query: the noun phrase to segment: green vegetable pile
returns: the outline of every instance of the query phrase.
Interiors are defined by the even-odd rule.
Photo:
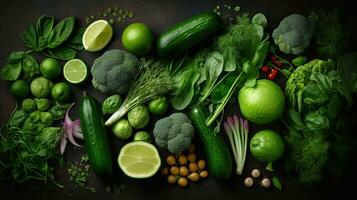
[[[285,138],[290,149],[288,163],[287,167],[298,172],[300,182],[308,184],[314,182],[320,181],[324,176],[326,171],[335,174],[335,170],[341,162],[341,160],[351,147],[351,145],[348,141],[349,134],[342,130],[340,125],[344,120],[343,115],[344,111],[350,107],[352,102],[352,93],[355,91],[349,90],[349,82],[343,78],[346,74],[341,74],[340,71],[345,70],[353,66],[352,61],[356,60],[355,53],[340,58],[338,67],[332,59],[327,61],[315,59],[297,68],[291,75],[286,84],[286,93],[289,100],[290,109],[287,111],[285,120],[289,129],[288,133]]]

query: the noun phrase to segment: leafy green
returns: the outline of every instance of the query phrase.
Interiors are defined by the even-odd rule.
[[[350,91],[350,93],[357,93],[357,67],[354,66],[357,64],[357,52],[350,52],[352,53],[348,53],[340,57],[337,64],[337,68],[342,78],[344,83],[346,84],[348,91]]]
[[[37,21],[37,32],[39,39],[39,50],[43,50],[47,45],[48,41],[47,43],[48,38],[51,33],[52,29],[54,25],[54,17],[42,15]]]
[[[61,60],[70,60],[75,58],[77,51],[73,49],[66,46],[59,46],[59,47],[52,49],[48,49],[43,52],[46,56]]]
[[[218,52],[214,51],[207,57],[204,66],[204,76],[206,83],[201,93],[202,93],[203,98],[207,97],[212,91],[216,82],[218,79],[223,70],[224,63],[224,59],[222,55]]]
[[[41,50],[39,49],[38,48],[38,37],[36,29],[34,25],[31,24],[27,26],[27,28],[21,36],[23,41],[28,48],[36,50]]]
[[[339,57],[344,51],[349,38],[349,34],[344,25],[341,18],[341,14],[338,10],[328,11],[324,11],[314,11],[310,13],[309,18],[314,21],[315,27],[314,39],[315,47],[316,51],[322,59],[330,58],[335,59]]]
[[[26,54],[23,58],[22,63],[22,69],[24,73],[24,78],[30,80],[31,80],[35,77],[40,74],[40,72],[39,65],[36,59],[31,55]]]
[[[57,102],[55,102],[55,103],[48,111],[52,116],[54,120],[59,120],[63,119],[67,110],[70,106],[72,104],[61,104]]]

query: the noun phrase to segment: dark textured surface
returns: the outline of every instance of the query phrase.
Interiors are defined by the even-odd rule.
[[[323,8],[340,8],[345,12],[346,21],[353,22],[353,27],[356,27],[356,14],[352,3],[341,0],[337,1],[309,0],[292,1],[279,0],[214,1],[210,0],[177,0],[173,1],[141,0],[105,1],[99,0],[3,0],[0,3],[1,22],[0,43],[0,65],[4,64],[10,52],[18,50],[24,50],[25,48],[19,36],[24,30],[27,24],[33,23],[41,14],[54,15],[57,19],[73,15],[83,22],[86,16],[90,15],[109,7],[117,6],[134,11],[136,15],[134,19],[126,22],[140,21],[148,24],[156,34],[161,32],[168,26],[202,11],[211,10],[217,3],[221,4],[228,3],[234,5],[239,4],[244,12],[262,12],[267,16],[269,23],[269,29],[273,29],[282,18],[294,12],[308,14],[311,10]],[[119,195],[112,192],[105,192],[106,183],[94,177],[90,179],[89,185],[94,186],[98,192],[93,193],[71,186],[66,170],[69,162],[77,161],[84,150],[74,149],[70,144],[65,156],[65,167],[57,170],[58,181],[65,185],[65,189],[58,189],[54,191],[32,190],[27,189],[23,186],[1,181],[0,186],[0,200],[11,199],[84,199],[88,200],[95,199],[197,199],[283,199],[317,199],[342,198],[353,194],[353,180],[345,182],[335,182],[330,179],[316,186],[305,187],[293,182],[294,175],[285,173],[282,166],[276,165],[274,175],[281,177],[284,189],[282,193],[272,189],[262,189],[258,187],[247,189],[242,186],[243,176],[239,177],[235,176],[228,183],[219,183],[210,178],[195,184],[190,184],[190,188],[182,189],[177,186],[169,186],[163,177],[158,175],[150,179],[142,180],[131,179],[121,174],[120,170],[116,168],[117,174],[114,182],[125,184],[127,189]],[[0,80],[0,125],[4,124],[15,104],[15,100],[10,94],[7,82]],[[120,35],[125,25],[120,25],[116,27],[114,39],[106,49],[121,48]],[[254,168],[264,168],[264,164],[258,163],[248,154],[247,163],[244,173],[248,173]],[[82,52],[80,56],[90,67],[95,57],[99,56],[101,52],[92,54]],[[113,138],[112,143],[115,150],[114,157],[116,157],[122,143]],[[101,101],[104,97],[91,88],[86,89]],[[78,99],[83,88],[73,87]],[[277,123],[269,126],[279,130],[282,125]],[[351,47],[355,47],[356,39],[351,43]],[[263,127],[253,127],[253,132]],[[229,114],[237,110],[236,106]],[[355,28],[352,35],[356,34]]]

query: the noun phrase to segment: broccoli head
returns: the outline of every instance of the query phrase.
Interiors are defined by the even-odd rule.
[[[290,54],[294,54],[296,55],[302,53],[309,45],[314,32],[314,25],[312,21],[303,16],[299,14],[293,14],[284,18],[280,23],[278,27],[274,30],[272,35],[275,43],[283,53]]]
[[[187,116],[183,113],[174,113],[168,117],[162,119],[158,121],[155,125],[154,131],[153,131],[155,139],[156,144],[161,147],[167,148],[171,152],[175,154],[180,154],[184,150],[188,148],[191,144],[192,137],[194,136],[194,128],[191,123]]]
[[[122,94],[127,93],[132,82],[135,78],[138,72],[137,64],[138,60],[135,56],[122,50],[115,49],[107,51],[101,56],[95,60],[93,65],[91,69],[91,73],[93,77],[92,82],[93,86],[97,89],[104,93],[110,92]]]

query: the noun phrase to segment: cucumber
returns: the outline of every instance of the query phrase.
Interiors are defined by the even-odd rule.
[[[206,12],[195,16],[182,22],[175,25],[170,28],[165,32],[160,35],[157,41],[157,49],[159,56],[164,57],[176,56],[186,51],[193,46],[204,40],[208,39],[214,35],[219,31],[222,26],[222,21],[220,17],[216,14],[212,12]]]
[[[98,104],[95,99],[88,94],[84,93],[80,103],[80,123],[84,139],[86,151],[88,156],[90,165],[95,173],[99,176],[107,179],[111,178],[113,170],[112,167],[113,166],[111,153],[103,118],[102,112]]]
[[[232,161],[227,144],[225,142],[223,137],[221,133],[214,134],[214,128],[206,126],[206,119],[208,116],[208,110],[201,106],[197,106],[192,109],[190,113],[190,117],[203,144],[205,152],[207,159],[208,167],[213,178],[220,180],[224,180],[228,179],[231,175],[232,171]]]

